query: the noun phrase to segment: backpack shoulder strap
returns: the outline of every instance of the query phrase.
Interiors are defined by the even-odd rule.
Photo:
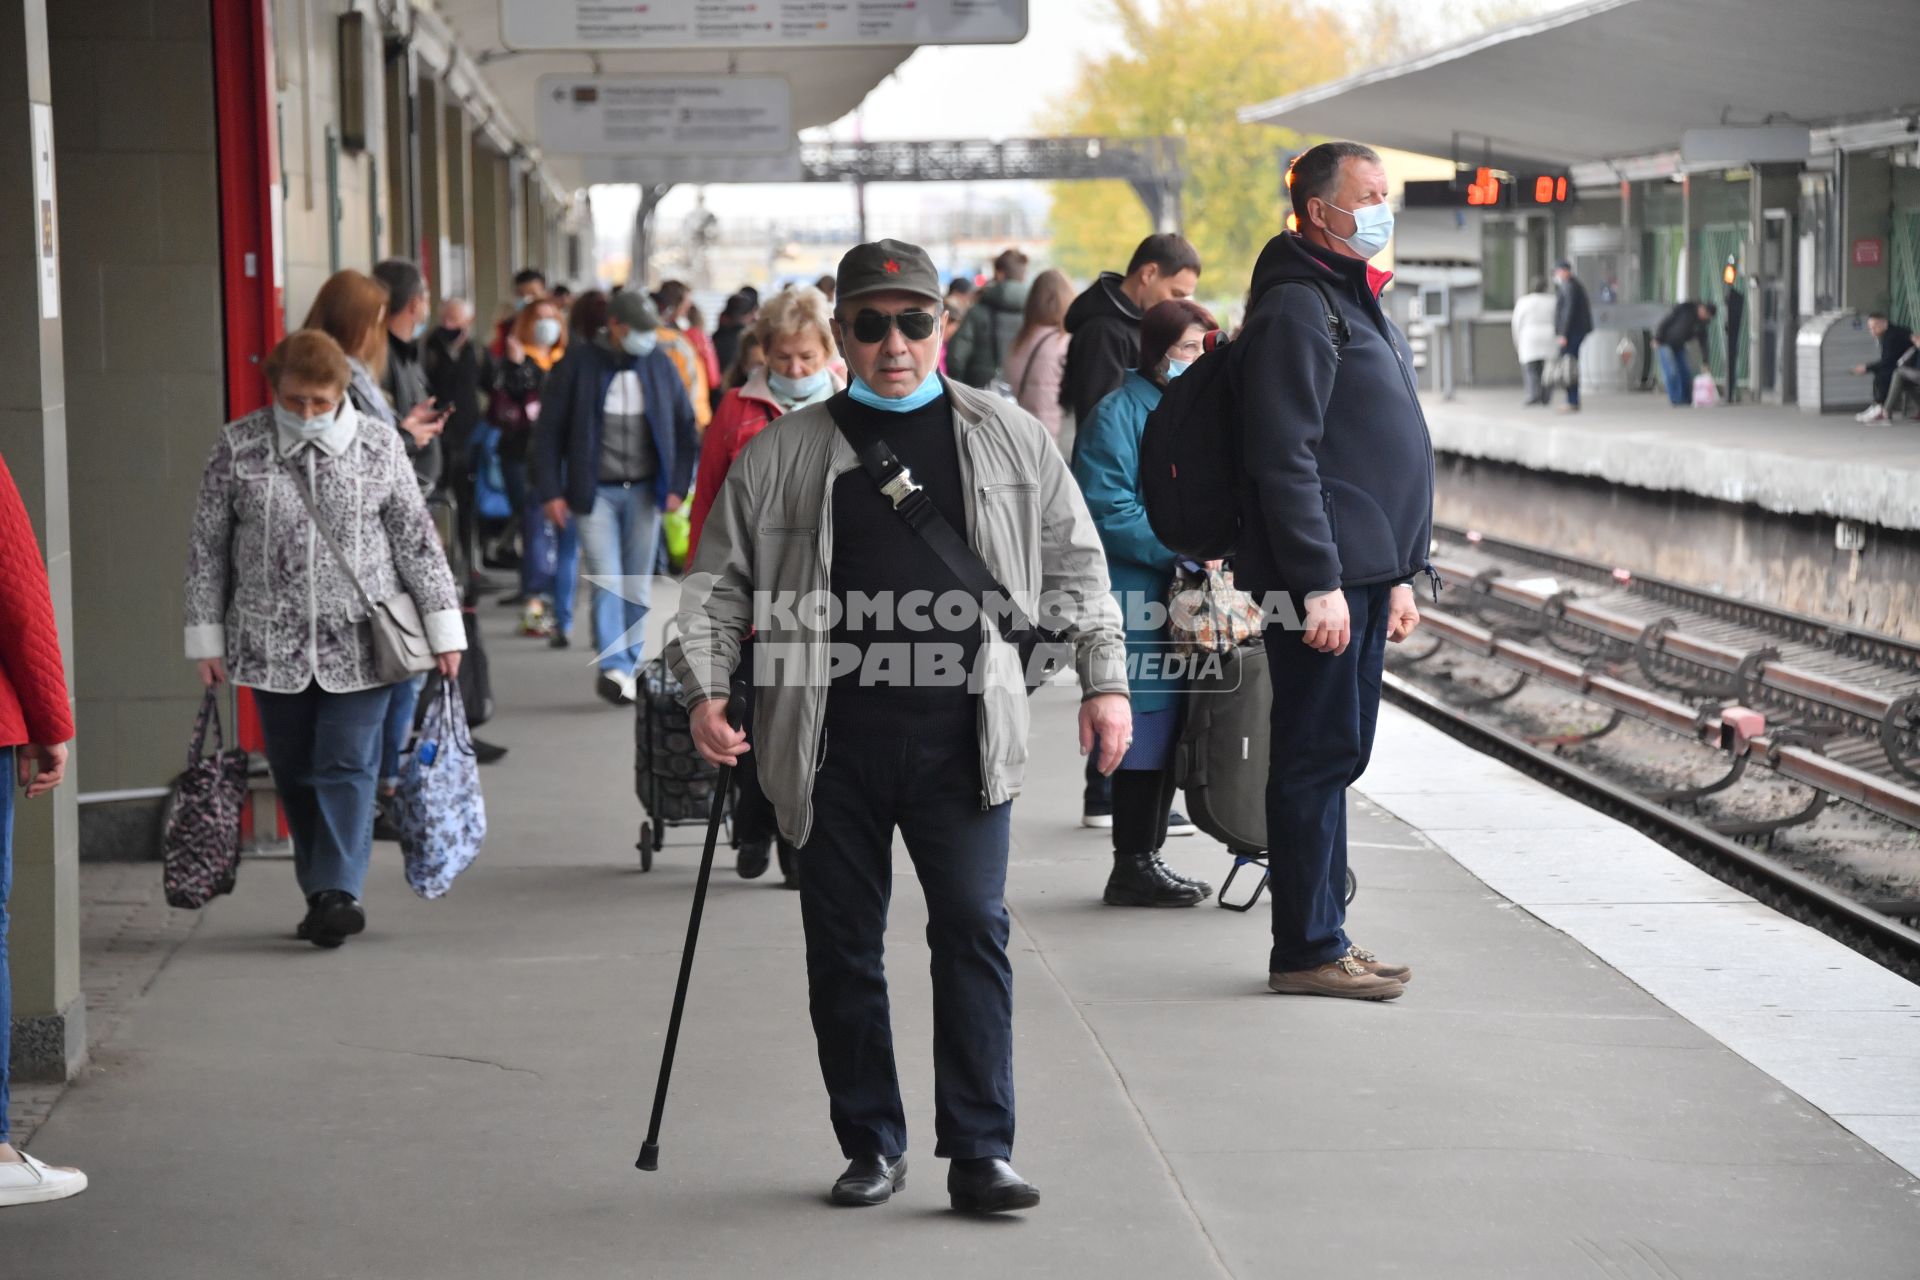
[[[1351,331],[1344,313],[1338,305],[1329,286],[1323,281],[1315,279],[1299,281],[1309,286],[1320,296],[1325,312],[1325,319],[1329,335],[1333,345],[1337,364],[1342,348],[1350,341]]]

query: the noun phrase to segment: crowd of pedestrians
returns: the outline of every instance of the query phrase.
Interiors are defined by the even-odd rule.
[[[1262,779],[1273,876],[1272,991],[1378,1000],[1401,996],[1412,973],[1357,946],[1345,932],[1346,789],[1367,766],[1385,649],[1419,624],[1411,582],[1427,568],[1433,462],[1402,337],[1379,306],[1386,276],[1369,264],[1392,230],[1383,166],[1364,146],[1327,143],[1298,161],[1290,194],[1300,230],[1273,237],[1246,291],[1246,318],[1231,335],[1198,301],[1200,255],[1178,234],[1156,234],[1084,289],[1009,248],[984,286],[939,272],[925,249],[890,239],[856,246],[819,282],[727,296],[710,334],[685,283],[564,295],[535,268],[514,276],[511,304],[482,331],[464,298],[435,299],[417,265],[396,259],[326,280],[305,320],[264,359],[269,404],[221,429],[203,475],[187,557],[184,643],[204,685],[250,688],[293,843],[302,940],[331,950],[367,928],[363,882],[425,682],[474,674],[475,602],[508,570],[523,628],[567,649],[582,570],[589,577],[595,694],[632,705],[641,661],[662,655],[705,761],[731,765],[738,876],[758,878],[776,861],[798,900],[821,1070],[846,1167],[830,1193],[840,1205],[880,1204],[904,1182],[908,1140],[891,1039],[882,949],[894,835],[902,837],[928,900],[935,1025],[935,1144],[955,1207],[983,1213],[1032,1207],[1040,1192],[1014,1169],[1012,968],[1005,894],[1013,802],[1024,782],[1040,657],[1048,655],[1080,686],[1076,733],[1087,762],[1081,822],[1111,831],[1113,866],[1100,896],[1114,907],[1193,907],[1213,891],[1165,863],[1165,841],[1194,827],[1175,808],[1187,678],[1146,660],[1172,645],[1176,582],[1234,575],[1264,610],[1273,695],[1271,773]],[[1143,441],[1165,412],[1193,412],[1174,386],[1199,363],[1232,385],[1242,470],[1238,544],[1223,562],[1166,543],[1142,497]],[[4,608],[8,644],[38,646],[39,666],[0,654],[0,757],[18,754],[29,797],[58,784],[70,726],[64,689],[42,678],[51,629],[43,576]],[[664,655],[645,652],[645,624],[671,518],[686,522],[685,580]],[[19,1159],[0,1128],[0,1203],[82,1187],[85,1176]],[[1580,335],[1543,309],[1532,342],[1577,354]],[[18,556],[22,539],[0,471],[0,554]],[[388,631],[429,657],[396,678]],[[4,899],[8,808],[0,805],[0,902]],[[832,601],[826,612],[778,606],[793,599]]]

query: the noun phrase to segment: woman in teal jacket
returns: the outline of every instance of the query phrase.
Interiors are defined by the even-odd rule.
[[[1078,433],[1073,470],[1105,547],[1112,589],[1125,617],[1134,738],[1113,779],[1114,868],[1103,895],[1107,904],[1133,906],[1192,906],[1211,895],[1211,886],[1176,875],[1160,858],[1176,788],[1173,765],[1180,724],[1182,679],[1162,674],[1162,664],[1173,653],[1164,614],[1179,556],[1155,538],[1138,494],[1140,443],[1147,417],[1159,402],[1169,379],[1180,375],[1200,354],[1206,334],[1218,328],[1209,311],[1188,299],[1160,302],[1142,317],[1140,367],[1127,373],[1121,386],[1102,400]],[[1144,626],[1148,612],[1161,614],[1161,626]]]

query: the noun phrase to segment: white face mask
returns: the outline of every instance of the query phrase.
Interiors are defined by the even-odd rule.
[[[532,336],[535,343],[543,347],[550,347],[559,341],[561,334],[561,326],[559,320],[552,318],[540,318],[534,322]]]

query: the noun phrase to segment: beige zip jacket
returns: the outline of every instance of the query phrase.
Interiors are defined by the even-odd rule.
[[[783,837],[798,846],[812,834],[812,774],[837,744],[825,740],[829,631],[823,611],[803,606],[827,598],[833,548],[832,483],[860,464],[823,403],[793,411],[748,442],[731,470],[704,526],[665,652],[689,705],[726,695],[745,638],[754,628],[758,670],[752,743],[763,789],[775,807]],[[947,381],[967,506],[967,542],[1032,618],[1065,631],[1073,646],[1083,696],[1128,693],[1120,613],[1110,594],[1104,553],[1084,500],[1044,426],[1022,409],[998,396]],[[984,619],[976,682],[980,692],[980,797],[984,808],[1020,794],[1027,757],[1029,707],[1019,653]],[[902,521],[901,537],[915,537]]]

